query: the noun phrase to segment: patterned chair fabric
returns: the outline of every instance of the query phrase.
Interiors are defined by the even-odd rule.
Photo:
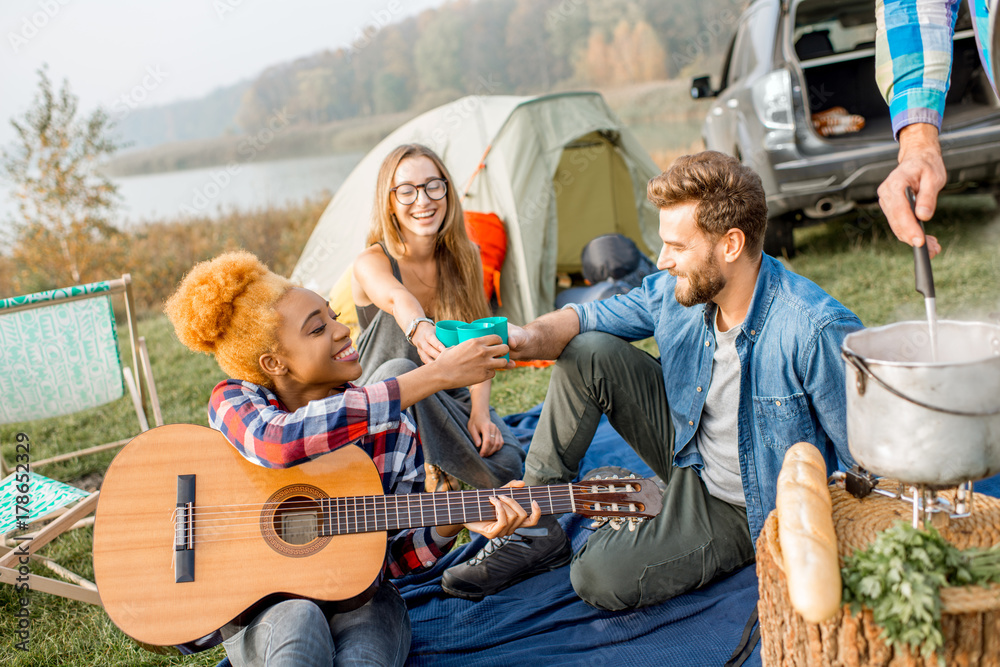
[[[110,282],[95,283],[0,300],[0,423],[34,420],[64,415],[99,406],[122,397],[124,390],[121,361],[119,356]],[[54,303],[50,306],[7,312],[14,307],[88,295],[104,293],[108,295]]]
[[[24,473],[12,473],[0,482],[0,535],[5,535],[16,529],[21,530],[56,510],[88,497],[89,493],[76,487],[30,472],[29,479],[26,483],[30,489],[30,500],[27,517],[23,513],[23,506],[16,507],[15,499],[21,495],[15,488],[22,483],[17,481],[18,475]]]

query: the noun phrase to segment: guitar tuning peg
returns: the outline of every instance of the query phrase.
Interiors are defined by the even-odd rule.
[[[609,519],[609,523],[614,530],[619,531],[622,527],[624,521],[620,518],[617,517]]]
[[[591,524],[591,528],[596,529],[602,526],[607,523],[608,519],[603,517],[599,517],[594,519]]]
[[[644,520],[642,519],[633,517],[633,518],[628,519],[629,529],[630,532],[634,532],[636,529],[640,521]]]

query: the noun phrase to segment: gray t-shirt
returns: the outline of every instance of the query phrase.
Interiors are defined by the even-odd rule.
[[[715,326],[716,348],[713,358],[713,366],[711,379],[696,437],[696,445],[704,462],[701,477],[711,495],[734,505],[746,506],[745,497],[740,474],[740,465],[738,453],[738,420],[740,389],[740,362],[735,343],[741,327],[734,326],[725,332],[719,332],[717,310],[713,320]]]

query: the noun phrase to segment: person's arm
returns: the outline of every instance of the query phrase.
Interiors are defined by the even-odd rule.
[[[926,237],[911,210],[905,191],[910,186],[916,195],[916,215],[922,220],[929,220],[933,215],[938,194],[946,182],[946,172],[938,139],[950,78],[954,27],[960,0],[876,0],[876,80],[890,110],[894,135],[900,144],[897,166],[878,189],[880,204],[894,233],[900,240],[915,246],[922,246]],[[935,237],[927,236],[928,250],[932,257],[941,250]]]
[[[351,387],[340,393],[310,403],[294,412],[289,412],[278,407],[276,397],[266,390],[253,384],[230,380],[220,383],[212,392],[209,408],[209,424],[221,432],[245,458],[267,468],[285,468],[297,465],[369,435],[398,427],[403,416],[399,386],[395,378],[363,387]]]
[[[470,417],[467,424],[468,430],[473,441],[481,456],[487,457],[498,451],[504,445],[498,429],[491,420],[490,411],[491,381],[486,381],[470,387],[471,401]]]
[[[512,359],[530,360],[541,359],[551,360],[559,357],[565,347],[580,331],[580,322],[575,310],[567,308],[546,314],[528,324],[523,328],[513,325],[508,325],[508,342],[510,346],[510,355]]]
[[[898,165],[878,188],[879,203],[897,239],[917,248],[926,242],[931,259],[940,252],[941,247],[936,237],[926,234],[917,220],[926,221],[932,219],[936,206],[936,200],[947,179],[937,128],[925,122],[904,126],[899,134]],[[916,196],[916,218],[906,195],[907,188],[911,188]]]
[[[283,468],[299,464],[370,434],[397,427],[401,419],[401,411],[439,390],[468,386],[492,378],[496,369],[513,366],[501,357],[508,351],[498,335],[469,340],[449,349],[437,360],[395,378],[361,387],[351,387],[320,400],[315,400],[292,412],[279,408],[273,394],[258,386],[233,380],[222,382],[214,389],[210,400],[209,419],[211,426],[219,431],[248,459],[268,468]]]
[[[450,389],[474,385],[493,378],[496,370],[504,368],[513,368],[514,364],[503,359],[509,348],[503,344],[499,335],[491,335],[465,341],[456,346],[448,348],[434,361],[419,367],[396,378],[400,389],[400,405],[405,409],[425,398],[443,389]]]
[[[556,359],[573,337],[583,332],[598,331],[612,334],[628,340],[641,340],[654,334],[654,324],[651,314],[651,308],[657,306],[660,299],[658,294],[649,295],[656,290],[651,279],[658,273],[644,279],[643,284],[627,293],[599,301],[582,304],[571,304],[564,308],[542,316],[523,328],[509,325],[508,338],[512,359]]]
[[[418,299],[393,275],[389,259],[378,246],[374,246],[358,257],[354,263],[353,276],[360,291],[360,296],[366,297],[360,301],[369,300],[381,310],[391,315],[404,334],[413,322],[427,317]],[[435,335],[434,324],[420,321],[414,331],[411,340],[422,360],[426,363],[435,359],[445,348]]]

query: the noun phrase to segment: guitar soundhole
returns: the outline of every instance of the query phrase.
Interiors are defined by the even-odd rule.
[[[299,557],[308,556],[322,549],[331,538],[323,535],[323,514],[319,499],[328,497],[321,489],[307,485],[294,485],[280,490],[271,496],[265,504],[261,516],[261,530],[264,540],[273,549],[284,556]]]
[[[319,536],[320,507],[313,499],[297,496],[281,504],[275,513],[276,533],[287,543],[293,545],[304,545],[310,543]]]

